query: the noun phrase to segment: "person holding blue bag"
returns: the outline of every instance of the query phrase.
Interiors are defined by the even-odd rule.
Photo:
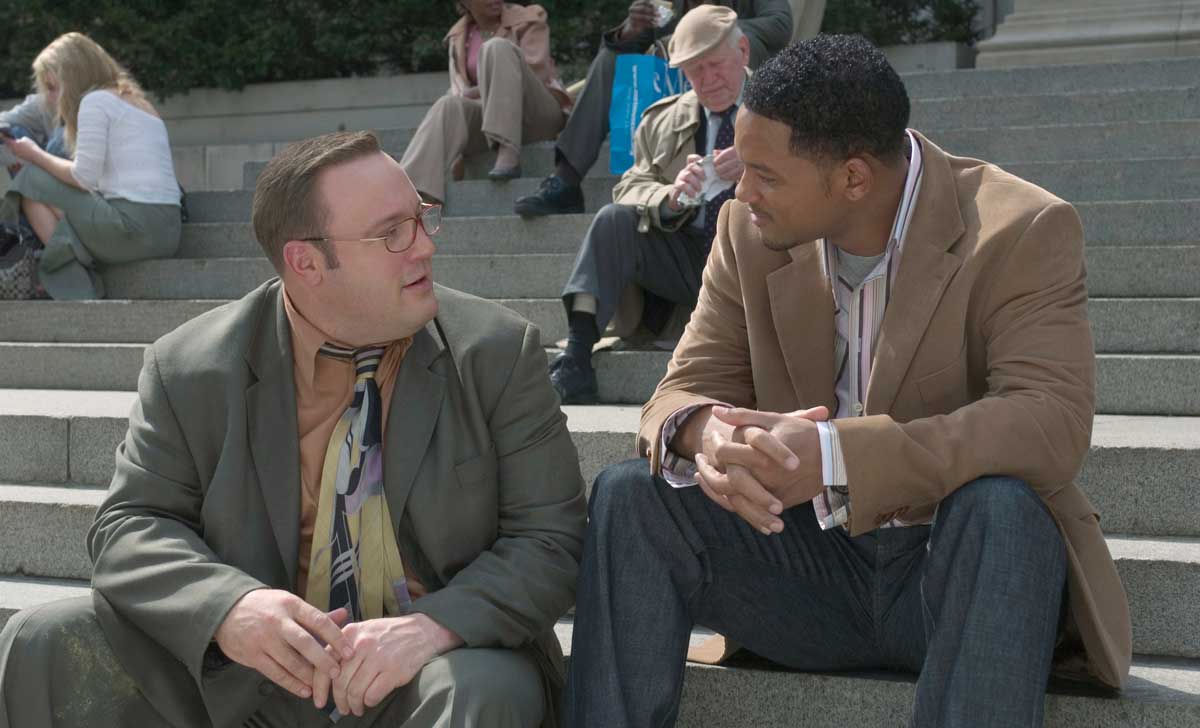
[[[513,210],[522,217],[584,212],[584,204],[580,182],[596,162],[605,139],[610,135],[610,112],[619,56],[626,54],[644,54],[656,45],[666,43],[677,30],[677,25],[688,12],[707,4],[731,8],[738,17],[737,23],[749,46],[749,68],[755,68],[787,44],[793,35],[793,17],[790,0],[633,0],[626,19],[620,26],[604,33],[600,50],[589,68],[584,89],[575,101],[575,106],[556,142],[556,172],[545,179],[537,193],[517,199]],[[632,141],[634,126],[626,126],[622,131]],[[614,143],[619,130],[613,129]]]
[[[637,130],[634,165],[622,176],[613,191],[614,202],[603,207],[595,216],[585,236],[563,295],[569,324],[567,349],[550,364],[550,379],[564,404],[588,404],[596,402],[598,382],[591,362],[592,348],[616,311],[623,290],[632,283],[668,304],[695,305],[721,205],[731,197],[743,169],[734,146],[734,120],[748,74],[749,42],[737,24],[737,14],[729,8],[708,5],[690,12],[679,24],[670,44],[671,65],[680,68],[693,87],[691,91],[659,101],[647,109]]]

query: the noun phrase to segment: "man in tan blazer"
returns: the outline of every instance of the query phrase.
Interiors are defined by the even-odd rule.
[[[638,447],[650,457],[604,471],[594,486],[578,594],[567,709],[575,726],[670,725],[675,717],[691,625],[703,624],[727,636],[693,650],[693,658],[720,660],[736,642],[783,665],[808,670],[887,668],[919,672],[912,726],[1039,726],[1050,668],[1119,687],[1126,678],[1132,649],[1127,602],[1092,506],[1073,481],[1088,449],[1094,406],[1094,357],[1088,321],[1081,223],[1070,204],[985,162],[951,156],[907,126],[909,104],[903,85],[880,52],[859,37],[823,36],[787,48],[752,77],[737,123],[737,148],[746,168],[735,200],[724,207],[695,313],[663,380],[644,409]]]
[[[430,261],[441,210],[423,204],[402,169],[366,132],[333,134],[292,145],[269,163],[256,189],[254,221],[257,238],[281,275],[241,299],[189,322],[148,347],[127,437],[118,450],[116,474],[88,537],[94,565],[92,597],[46,605],[15,615],[0,635],[0,726],[322,726],[340,715],[342,725],[552,727],[564,666],[552,624],[570,607],[584,525],[582,485],[575,451],[545,372],[545,355],[534,327],[498,305],[432,284]]]

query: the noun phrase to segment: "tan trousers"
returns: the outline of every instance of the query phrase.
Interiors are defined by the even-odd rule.
[[[15,614],[0,633],[0,728],[95,728],[103,726],[149,728],[195,726],[195,716],[165,715],[150,704],[120,664],[97,621],[91,596],[56,601]],[[393,692],[382,704],[366,712],[362,718],[348,716],[337,722],[337,728],[536,728],[543,720],[546,700],[540,671],[529,653],[505,649],[463,649],[449,652],[428,663],[411,683]],[[265,683],[264,698],[245,728],[329,728],[334,724],[308,702]],[[173,706],[160,706],[169,714]]]
[[[481,152],[502,143],[519,149],[523,143],[553,139],[563,126],[564,116],[558,100],[534,74],[525,62],[519,48],[508,39],[494,38],[483,44],[478,63],[480,99],[469,99],[451,94],[442,97],[431,107],[404,153],[401,163],[419,191],[440,201],[445,201],[446,178],[450,165],[460,157]]]

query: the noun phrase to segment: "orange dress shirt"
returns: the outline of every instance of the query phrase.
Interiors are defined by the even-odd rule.
[[[346,346],[335,337],[325,334],[307,319],[294,305],[285,291],[284,304],[292,335],[293,363],[297,407],[301,484],[299,559],[296,593],[303,598],[307,588],[311,548],[320,495],[321,477],[326,451],[335,426],[352,401],[355,381],[355,368],[353,362],[319,355],[319,347],[326,342]],[[385,436],[392,393],[399,367],[412,340],[408,338],[388,343],[376,374],[382,401],[382,426]],[[425,594],[427,590],[413,578],[406,564],[405,571],[411,596],[415,599]]]

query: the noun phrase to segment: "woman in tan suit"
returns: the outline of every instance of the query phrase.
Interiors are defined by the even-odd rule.
[[[455,168],[454,178],[461,178],[462,156],[495,148],[496,162],[488,177],[495,180],[507,180],[520,176],[520,147],[524,142],[553,139],[563,125],[572,102],[560,83],[549,49],[549,31],[546,11],[539,5],[524,6],[496,0],[458,0],[461,17],[444,37],[449,51],[450,90],[431,107],[400,161],[422,195],[444,203],[447,169]]]

